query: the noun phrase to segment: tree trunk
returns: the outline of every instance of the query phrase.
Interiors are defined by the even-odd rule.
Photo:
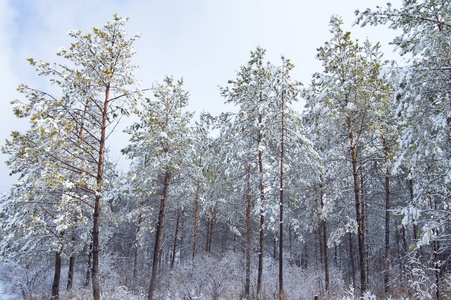
[[[198,181],[197,187],[195,201],[195,211],[194,228],[193,247],[193,263],[195,258],[197,250],[196,247],[197,237],[198,223],[199,205],[199,198],[200,188],[200,184]]]
[[[92,243],[90,243],[88,253],[88,263],[86,273],[85,283],[85,287],[89,286],[89,284],[91,276],[91,270],[92,252]]]
[[[439,241],[435,240],[437,241],[433,241],[433,258],[435,273],[435,286],[436,284],[435,291],[435,298],[436,300],[440,300],[440,285],[441,269],[440,256],[439,258],[440,245]]]
[[[384,277],[384,291],[386,296],[388,296],[390,289],[390,247],[390,177],[388,167],[385,174],[385,232],[385,237],[384,270],[385,268]],[[388,159],[388,148],[386,144],[385,138],[382,137],[384,152],[386,160]]]
[[[323,220],[321,223],[322,230],[323,248],[324,266],[325,286],[326,292],[329,291],[329,281],[330,283],[329,276],[329,265],[327,239],[327,228],[326,221]]]
[[[440,299],[440,281],[441,265],[439,255],[440,249],[440,245],[439,240],[436,239],[439,235],[438,229],[434,227],[433,231],[436,237],[436,238],[432,243],[432,256],[434,269],[435,281],[435,299],[438,300]],[[432,195],[431,191],[428,191],[428,198],[430,203],[430,207],[431,211],[436,212],[437,210],[437,206],[436,197]],[[428,171],[426,171],[427,177],[428,182],[431,182]]]
[[[324,259],[323,264],[324,262],[325,282],[325,286],[326,292],[329,291],[329,263],[328,256],[327,235],[327,225],[325,220],[321,219],[320,224],[320,228],[322,243],[323,247],[322,251],[322,255]],[[323,189],[323,178],[321,174],[320,177],[320,206],[322,210],[324,208]]]
[[[71,290],[73,286],[74,269],[75,261],[75,253],[72,253],[69,260],[69,265],[68,278],[66,290]],[[73,244],[75,244],[76,238],[75,232],[73,229],[72,233],[72,237],[71,239]]]
[[[245,299],[250,299],[250,284],[251,270],[250,266],[251,262],[251,241],[252,243],[251,236],[251,184],[250,179],[251,167],[249,164],[248,168],[247,181],[247,193],[246,200],[247,198],[246,215],[246,236],[245,259],[245,268],[246,272],[245,277],[245,290],[244,295]]]
[[[165,214],[166,204],[168,196],[168,192],[170,180],[170,173],[166,172],[164,176],[162,198],[160,204],[159,216],[157,224],[156,233],[156,238],[154,250],[152,270],[151,278],[148,295],[148,300],[152,300],[155,288],[156,281],[159,261],[161,256],[161,249],[163,237],[163,232],[165,220]]]
[[[73,254],[70,256],[69,263],[68,280],[67,283],[67,290],[71,290],[73,286],[74,271],[75,261],[75,254]]]
[[[284,187],[284,153],[284,93],[282,89],[281,98],[281,138],[280,143],[281,141],[280,158],[280,183],[279,206],[279,300],[284,300],[283,274],[283,228],[284,230],[283,221],[283,211],[284,201],[283,197]]]
[[[100,294],[99,271],[99,236],[100,202],[101,198],[100,194],[97,194],[95,202],[95,211],[93,215],[94,221],[93,231],[92,233],[93,237],[92,246],[92,264],[91,277],[93,293],[93,300],[100,300]]]
[[[352,236],[351,232],[348,233],[349,239],[349,252],[351,267],[351,269],[352,283],[354,291],[356,290],[355,270],[354,255]]]
[[[210,226],[208,242],[208,250],[209,254],[211,252],[212,242],[213,235],[214,219],[214,210],[213,208],[212,215],[210,222]]]
[[[214,213],[214,209],[212,209],[211,212],[211,217],[210,215],[207,219],[207,225],[206,244],[206,250],[205,250],[208,254],[211,250],[212,239],[213,231]]]
[[[206,241],[205,252],[208,253],[209,245],[210,229],[210,224],[211,220],[210,217],[207,217],[207,226]]]
[[[92,243],[92,274],[91,272],[92,280],[93,296],[94,300],[100,300],[99,268],[99,251],[100,253],[99,242],[100,214],[101,208],[100,203],[102,196],[103,173],[104,169],[104,158],[106,135],[106,127],[109,98],[110,86],[108,83],[105,92],[105,97],[104,106],[102,112],[101,132],[100,132],[98,157],[97,168],[97,177],[96,179],[97,187],[94,207],[93,220]]]
[[[390,281],[389,277],[390,265],[390,200],[389,196],[390,192],[390,180],[389,176],[388,171],[385,177],[385,256],[384,263],[385,267],[384,282],[384,290],[386,295],[388,295],[390,288]]]
[[[51,299],[54,300],[60,299],[59,298],[59,286],[60,282],[61,266],[61,249],[60,251],[55,253],[55,260],[54,277],[52,287],[52,295]]]
[[[259,237],[259,245],[258,264],[257,285],[257,299],[260,300],[261,298],[262,283],[263,263],[263,257],[264,237],[264,231],[263,224],[264,226],[264,221],[263,208],[260,213],[260,225],[259,232],[260,230]]]
[[[177,211],[176,227],[175,232],[174,238],[172,255],[171,264],[170,268],[173,269],[174,267],[176,254],[177,244],[178,234],[179,230],[180,218],[181,213],[180,210],[180,206]]]
[[[135,237],[135,249],[134,258],[133,277],[133,281],[135,285],[137,283],[138,271],[139,254],[140,248],[139,235],[141,227],[142,217],[141,213],[140,213],[138,218],[138,222],[137,229]]]
[[[288,230],[289,238],[289,255],[290,259],[289,257],[290,265],[294,264],[293,263],[293,259],[292,242],[292,227],[290,223]]]
[[[415,206],[414,199],[414,190],[413,181],[414,180],[410,179],[408,181],[410,196],[410,200],[412,205]],[[418,234],[417,225],[415,224],[416,220],[414,220],[413,229],[413,236],[414,242],[416,242],[418,238]]]
[[[351,121],[349,117],[347,121],[349,129],[350,151],[351,157],[354,187],[354,192],[356,215],[356,219],[358,226],[358,247],[359,257],[360,277],[361,287],[360,291],[362,296],[367,290],[366,277],[365,250],[365,235],[363,207],[360,198],[359,176],[358,172],[357,157],[356,145],[354,143],[354,139],[353,132],[351,128]]]
[[[261,298],[262,281],[263,267],[263,263],[264,231],[264,211],[263,207],[264,203],[264,196],[263,173],[262,150],[261,152],[260,147],[262,138],[262,134],[259,132],[257,136],[257,141],[259,149],[258,154],[259,179],[260,199],[260,203],[261,207],[260,212],[260,225],[259,245],[258,263],[257,286],[257,299],[260,300]],[[262,122],[262,116],[263,115],[259,114],[258,118],[259,126]],[[258,98],[261,103],[263,100],[261,91]]]

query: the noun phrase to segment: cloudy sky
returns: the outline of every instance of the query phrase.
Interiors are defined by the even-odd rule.
[[[113,13],[130,19],[126,27],[130,33],[141,33],[143,37],[135,43],[136,54],[133,60],[139,67],[136,75],[143,87],[150,87],[152,82],[163,79],[165,75],[172,75],[176,78],[184,77],[185,87],[191,94],[189,111],[208,111],[216,115],[223,111],[230,110],[219,95],[218,86],[225,86],[228,79],[234,79],[238,68],[248,61],[250,52],[259,45],[267,50],[267,59],[278,65],[282,54],[294,63],[293,77],[307,85],[313,73],[321,70],[321,65],[315,58],[317,48],[330,39],[328,24],[332,13],[341,16],[344,21],[344,29],[352,32],[352,36],[362,41],[367,38],[373,42],[381,41],[386,58],[394,58],[393,48],[387,44],[396,34],[384,27],[376,28],[363,28],[353,27],[354,11],[385,4],[385,0],[189,0],[0,0],[0,83],[1,87],[0,110],[0,141],[2,146],[12,130],[26,130],[27,123],[14,117],[9,101],[22,97],[15,89],[22,82],[36,88],[44,89],[49,86],[45,79],[37,77],[33,69],[25,59],[31,58],[48,62],[55,62],[58,48],[69,46],[72,41],[67,35],[68,31],[75,29],[88,33],[93,27],[102,27],[105,22],[112,20]],[[8,189],[18,178],[8,176],[9,170],[4,163],[7,157],[0,153],[0,192]],[[128,162],[117,153],[127,143],[127,137],[119,132],[109,140],[115,159],[124,165]],[[400,6],[402,0],[390,1],[396,7]]]

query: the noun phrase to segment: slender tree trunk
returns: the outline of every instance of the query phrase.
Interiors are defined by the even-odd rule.
[[[251,172],[251,165],[248,165],[247,176],[247,193],[246,200],[247,198],[246,215],[246,236],[245,259],[245,267],[246,271],[245,278],[245,290],[244,295],[245,299],[250,299],[250,287],[251,267],[250,269],[251,261],[251,205],[251,184],[250,180]]]
[[[439,253],[440,249],[440,245],[439,241],[433,241],[433,257],[435,273],[435,286],[436,284],[435,291],[435,296],[436,300],[440,300],[440,285],[441,269]]]
[[[440,300],[440,277],[441,269],[439,257],[440,245],[439,241],[436,238],[432,243],[432,257],[434,269],[435,281],[435,298],[436,300]],[[430,207],[431,211],[436,212],[437,210],[437,205],[436,198],[432,195],[431,191],[428,191],[428,198],[430,203]],[[438,232],[437,227],[433,229],[434,234],[438,237]],[[428,169],[426,172],[428,182],[432,182],[430,181]],[[431,217],[434,218],[434,216]]]
[[[178,245],[180,254],[179,259],[181,264],[185,263],[186,259],[186,251],[183,250],[186,248],[184,244],[185,238],[185,236],[186,232],[182,229],[185,228],[185,220],[182,214],[179,227],[181,230],[179,233],[180,236]],[[190,258],[191,260],[191,257]]]
[[[341,264],[340,262],[340,266],[339,267],[338,260],[338,247],[336,243],[334,243],[334,265],[341,270]],[[341,262],[341,258],[340,261]],[[341,247],[340,248],[341,250]]]
[[[207,226],[206,241],[205,252],[207,252],[208,253],[210,237],[210,224],[211,220],[209,216],[207,219]]]
[[[197,250],[196,248],[198,225],[199,204],[200,183],[200,182],[198,182],[196,191],[195,204],[195,211],[194,228],[193,247],[193,254],[192,259],[193,257],[193,263],[195,258]]]
[[[410,179],[408,181],[410,196],[411,204],[415,206],[414,199],[414,190],[413,181],[414,180]],[[414,220],[413,229],[413,237],[414,241],[417,241],[418,237],[418,234],[417,225],[415,224],[416,220]]]
[[[139,213],[137,229],[135,237],[135,248],[134,259],[133,278],[134,284],[136,284],[137,283],[138,273],[139,252],[140,250],[139,234],[140,232],[142,219],[142,215],[140,214]]]
[[[257,137],[257,141],[259,149],[258,154],[259,181],[260,197],[260,203],[261,207],[260,211],[259,244],[258,267],[257,282],[257,299],[260,300],[262,295],[261,296],[262,285],[263,263],[263,258],[264,252],[263,254],[264,240],[264,207],[263,209],[264,203],[264,196],[263,173],[263,169],[262,152],[260,149],[262,139],[262,135],[260,131]],[[262,116],[263,115],[259,114],[258,118],[259,126],[262,122]],[[259,101],[262,102],[263,100],[262,94],[260,91],[259,97]]]
[[[164,176],[162,198],[160,204],[159,216],[157,224],[156,233],[156,238],[154,250],[152,270],[151,279],[148,294],[148,300],[152,300],[155,289],[157,274],[158,270],[158,266],[161,256],[161,249],[163,237],[163,233],[165,221],[165,216],[166,204],[167,200],[170,181],[170,173],[166,172]]]
[[[258,264],[257,285],[257,299],[260,300],[262,295],[261,293],[262,289],[262,284],[263,264],[263,257],[264,237],[264,227],[263,229],[264,221],[264,212],[262,208],[260,212],[260,213],[259,244]]]
[[[322,251],[322,255],[324,259],[323,264],[324,262],[325,282],[325,288],[327,293],[329,290],[329,260],[328,256],[327,235],[327,225],[325,220],[321,219],[320,224],[321,234],[320,238],[322,239],[322,243],[323,247]],[[323,195],[324,197],[323,186],[323,178],[321,174],[320,179],[320,206],[322,210],[324,207],[324,202]]]
[[[348,117],[347,121],[349,129],[350,151],[351,156],[352,168],[354,183],[354,194],[355,202],[356,216],[358,227],[358,247],[359,257],[360,277],[361,287],[360,291],[362,296],[366,292],[367,288],[366,277],[365,250],[365,234],[364,221],[363,206],[361,202],[360,195],[359,178],[357,160],[357,155],[356,146],[354,143],[354,137],[353,132],[351,128],[351,121]]]
[[[385,178],[385,256],[384,263],[385,267],[384,282],[384,291],[387,296],[390,289],[390,279],[389,275],[390,267],[390,196],[389,198],[390,192],[390,178],[387,170]]]
[[[181,213],[180,210],[180,206],[177,211],[176,227],[175,232],[174,238],[172,255],[171,264],[170,268],[173,269],[174,267],[176,254],[177,244],[178,234],[179,230],[180,218]]]
[[[208,254],[211,250],[212,239],[213,233],[214,212],[214,209],[212,209],[211,212],[211,216],[208,217],[207,222],[207,226],[206,245],[206,251]]]
[[[54,300],[60,299],[59,298],[59,287],[60,283],[61,267],[61,250],[55,253],[55,260],[54,277],[52,287],[52,295],[51,299]]]
[[[103,173],[104,167],[104,158],[106,135],[106,125],[109,100],[110,85],[108,84],[106,88],[104,106],[102,112],[101,130],[100,134],[97,170],[97,187],[94,207],[93,220],[92,243],[92,274],[91,272],[92,280],[93,296],[94,300],[100,300],[99,266],[99,251],[100,253],[99,245],[100,212],[101,208],[100,203],[102,196]]]
[[[289,257],[290,265],[292,265],[293,260],[292,243],[292,227],[290,223],[288,230],[289,238]]]
[[[388,167],[385,174],[385,232],[385,241],[384,266],[385,270],[384,277],[384,291],[386,296],[388,296],[390,289],[390,247],[390,176]],[[387,161],[388,158],[388,148],[386,144],[385,138],[382,137],[384,152]]]
[[[354,256],[353,243],[352,239],[352,235],[349,231],[348,235],[349,237],[349,252],[351,267],[351,269],[352,283],[354,291],[356,290],[355,270]]]
[[[211,252],[212,242],[213,235],[214,219],[214,210],[213,208],[212,215],[210,222],[210,226],[208,242],[208,250],[209,254]]]
[[[69,262],[68,278],[66,290],[71,290],[73,286],[74,271],[75,259],[75,253],[72,253],[70,257]],[[76,238],[75,231],[72,231],[72,237],[71,239],[73,244],[75,244]]]
[[[92,253],[92,243],[89,244],[88,257],[88,263],[86,272],[85,285],[86,288],[89,284],[91,276],[91,271]]]
[[[70,256],[69,263],[68,280],[67,283],[67,290],[71,290],[73,286],[74,273],[75,261],[75,254],[73,254]]]
[[[321,220],[320,223],[318,227],[317,235],[319,250],[320,255],[319,256],[319,264],[324,264],[324,249],[323,240],[323,236],[322,229],[323,231],[322,222]]]
[[[329,290],[329,281],[330,283],[329,276],[329,264],[327,240],[327,228],[326,221],[323,220],[321,223],[322,230],[323,248],[324,263],[325,287],[327,293]]]
[[[279,207],[279,300],[284,300],[283,274],[283,232],[284,228],[283,223],[284,222],[283,215],[283,211],[284,201],[283,197],[284,187],[284,92],[282,89],[281,98],[281,138],[280,143],[281,141],[280,160],[280,184]]]
[[[308,248],[307,243],[304,243],[304,250],[302,254],[301,260],[302,260],[301,264],[304,269],[308,269],[309,264],[307,263],[309,262],[308,259]]]

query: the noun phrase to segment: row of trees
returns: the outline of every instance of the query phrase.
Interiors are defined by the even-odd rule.
[[[47,260],[49,251],[54,257],[53,297],[58,299],[62,261],[69,259],[68,290],[73,286],[76,257],[86,285],[92,284],[93,299],[101,299],[100,257],[114,256],[114,262],[108,268],[124,274],[121,285],[138,288],[146,284],[148,300],[163,296],[163,276],[179,265],[191,265],[193,269],[208,257],[241,257],[236,285],[240,297],[263,299],[270,295],[264,284],[270,256],[278,262],[277,299],[295,298],[290,282],[284,282],[284,266],[295,267],[310,273],[317,267],[323,268],[317,291],[336,298],[347,283],[361,296],[370,290],[385,295],[441,298],[449,295],[450,217],[450,73],[449,42],[451,5],[445,1],[405,1],[403,8],[395,9],[390,6],[357,13],[357,24],[385,24],[404,31],[394,42],[402,52],[413,57],[405,67],[383,62],[379,47],[367,41],[361,44],[341,29],[342,19],[333,16],[330,23],[331,39],[317,50],[324,71],[314,74],[310,84],[304,88],[289,75],[294,66],[284,57],[278,67],[265,60],[265,50],[257,46],[250,59],[220,91],[226,102],[236,105],[238,111],[214,117],[204,113],[194,122],[192,113],[186,112],[189,95],[183,88],[183,81],[168,77],[152,86],[153,98],[144,97],[146,90],[135,89],[131,59],[135,37],[127,37],[122,18],[115,16],[114,21],[86,35],[71,31],[76,42],[58,54],[70,62],[71,66],[54,65],[30,60],[40,75],[48,76],[59,89],[57,96],[23,85],[18,89],[26,96],[27,102],[13,102],[16,116],[30,120],[30,129],[24,133],[15,132],[2,149],[10,156],[8,163],[13,173],[20,173],[20,180],[2,200],[2,257],[35,266]],[[137,115],[137,122],[126,129],[131,143],[122,151],[131,161],[130,173],[122,174],[108,159],[107,141],[122,116]],[[189,287],[182,281],[188,297],[202,294],[202,284]],[[290,105],[301,98],[307,102],[303,114],[293,110]],[[220,280],[210,275],[215,288],[212,297],[220,297]]]

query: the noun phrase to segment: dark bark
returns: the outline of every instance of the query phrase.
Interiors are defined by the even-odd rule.
[[[195,203],[195,211],[194,228],[193,247],[193,263],[195,258],[197,250],[196,248],[198,224],[199,205],[199,199],[200,187],[200,183],[198,183],[196,192]]]
[[[92,273],[91,271],[92,280],[93,296],[94,300],[100,300],[99,266],[99,254],[100,250],[99,239],[100,217],[101,208],[100,203],[102,196],[103,173],[104,169],[104,158],[106,135],[106,127],[109,101],[110,85],[108,83],[105,92],[105,99],[102,111],[101,130],[100,132],[99,147],[97,169],[97,187],[94,207],[93,220],[92,243]]]
[[[434,241],[433,244],[433,258],[435,273],[435,296],[436,300],[440,300],[440,285],[441,269],[440,256],[439,258],[440,245],[439,241]]]
[[[176,254],[177,246],[178,235],[180,222],[180,214],[181,216],[180,206],[177,211],[176,227],[174,237],[173,248],[172,255],[171,264],[170,268],[173,269],[174,267]]]
[[[283,197],[284,187],[284,94],[282,89],[281,98],[281,138],[280,161],[280,180],[279,215],[279,300],[284,299],[283,274],[283,232],[284,228],[283,223],[284,222],[283,215],[283,211],[284,201]]]
[[[209,253],[208,252],[209,248],[210,236],[210,225],[211,219],[209,218],[207,218],[207,226],[206,241],[205,252]]]
[[[259,244],[258,265],[257,282],[257,299],[259,300],[261,299],[262,281],[263,267],[263,263],[264,231],[264,212],[263,208],[264,200],[264,196],[263,173],[263,169],[262,152],[263,151],[259,150],[258,155],[258,164],[260,179],[259,178],[260,199],[260,203],[261,207],[260,211]],[[257,141],[259,147],[262,140],[262,135],[260,131],[257,136]],[[263,115],[259,114],[258,118],[259,126],[262,122],[262,116]],[[260,91],[259,98],[259,102],[263,101],[262,93]]]
[[[258,264],[257,285],[257,299],[260,300],[261,298],[262,283],[263,263],[263,257],[264,237],[264,229],[263,227],[264,223],[264,219],[263,210],[262,208],[260,215],[260,219],[259,238],[259,243]]]
[[[246,199],[247,200],[246,213],[246,237],[245,258],[246,264],[245,268],[246,272],[245,277],[245,288],[244,297],[249,300],[250,294],[250,284],[251,270],[250,266],[251,262],[251,184],[250,180],[251,166],[248,166],[247,179],[248,187]]]
[[[134,260],[133,275],[133,279],[135,285],[137,283],[138,271],[139,254],[140,248],[139,235],[141,227],[142,217],[139,213],[138,222],[135,238],[135,247]]]
[[[205,251],[208,253],[211,252],[212,239],[213,235],[213,231],[214,215],[214,209],[211,210],[211,214],[207,219],[207,228],[206,243],[206,247]]]
[[[384,256],[385,254],[384,263],[385,270],[384,279],[384,291],[387,296],[390,289],[390,280],[389,276],[390,266],[390,196],[389,198],[390,192],[390,180],[389,176],[388,171],[385,177],[385,251]]]
[[[357,153],[354,138],[353,132],[351,128],[351,121],[348,117],[347,124],[348,122],[349,131],[350,151],[352,166],[354,189],[355,206],[356,214],[356,218],[358,226],[358,249],[359,257],[360,277],[361,287],[360,292],[362,296],[365,293],[367,289],[366,269],[365,256],[365,241],[364,212],[363,203],[361,203],[360,194],[360,186],[358,170]]]
[[[288,230],[289,240],[289,257],[290,265],[292,265],[293,258],[292,243],[292,228],[290,223]]]
[[[353,243],[352,239],[352,235],[349,231],[348,237],[349,235],[349,252],[351,267],[351,275],[352,283],[354,291],[356,290],[355,270],[354,256]]]
[[[327,240],[327,226],[325,221],[323,220],[321,223],[322,230],[323,248],[324,266],[325,286],[326,291],[329,291],[330,282],[329,275],[329,260],[328,255],[329,255],[328,251]]]
[[[60,283],[61,267],[61,251],[55,253],[55,258],[54,277],[52,287],[52,294],[51,298],[52,300],[56,300],[59,299],[59,287]]]
[[[384,290],[386,297],[390,290],[390,278],[389,274],[390,270],[390,176],[388,168],[385,174],[385,185],[384,183],[385,191],[385,237],[384,270]],[[386,142],[384,138],[382,138],[384,149],[384,153],[387,160],[388,157],[388,148]]]
[[[410,196],[410,200],[412,205],[415,206],[414,197],[414,190],[413,181],[414,180],[410,179],[408,181]],[[413,236],[414,242],[416,242],[418,238],[418,233],[417,226],[414,222],[413,227]]]
[[[327,225],[325,220],[321,220],[320,223],[320,228],[322,243],[319,243],[323,245],[322,253],[324,266],[325,286],[326,291],[329,291],[329,260],[328,256],[327,235]],[[320,179],[320,207],[322,208],[324,207],[323,190],[323,178],[321,174]]]
[[[73,254],[70,256],[69,263],[68,280],[67,283],[67,290],[71,290],[73,286],[74,273],[75,261],[75,254]]]
[[[209,254],[211,252],[212,242],[213,235],[214,219],[214,210],[213,208],[212,215],[210,222],[210,226],[208,242],[208,250]]]
[[[91,275],[91,271],[92,253],[92,243],[90,243],[88,253],[88,263],[86,273],[85,284],[84,282],[85,287],[89,286]]]
[[[157,224],[156,233],[156,238],[153,257],[152,271],[150,284],[148,294],[148,300],[152,300],[154,294],[157,276],[158,269],[158,265],[161,257],[161,249],[163,237],[163,233],[165,221],[165,213],[170,181],[170,173],[166,172],[164,175],[162,197],[160,203],[159,215]]]

